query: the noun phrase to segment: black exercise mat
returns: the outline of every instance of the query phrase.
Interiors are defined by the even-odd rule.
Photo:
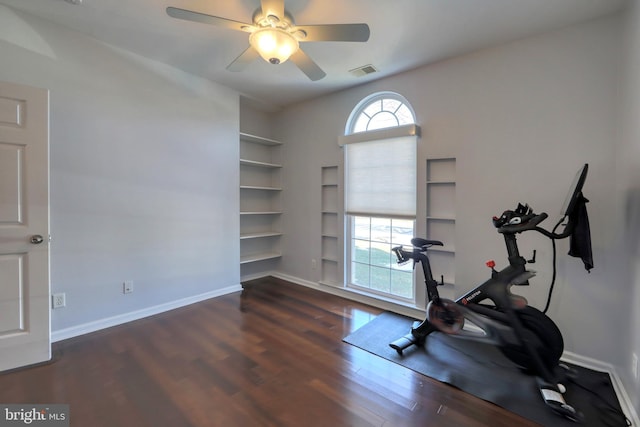
[[[402,357],[387,344],[408,333],[415,320],[386,311],[344,339],[348,343],[434,379],[454,386],[481,399],[491,402],[519,415],[546,426],[561,427],[578,425],[592,427],[626,425],[623,418],[609,409],[609,405],[622,413],[608,374],[570,365],[579,373],[575,383],[566,381],[565,401],[584,414],[584,423],[577,424],[555,414],[545,404],[540,394],[535,378],[524,373],[493,346],[473,341],[458,339],[438,332],[430,335],[424,348],[413,346],[405,350]]]

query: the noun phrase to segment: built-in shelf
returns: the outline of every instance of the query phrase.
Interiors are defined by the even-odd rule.
[[[321,233],[321,278],[320,283],[332,286],[341,286],[341,276],[340,267],[342,263],[341,258],[342,254],[340,242],[340,231],[341,227],[340,222],[341,202],[339,182],[340,182],[338,166],[323,166],[321,170]]]
[[[271,191],[282,191],[282,188],[276,187],[271,187],[251,186],[240,186],[240,189],[245,190],[252,190]]]
[[[241,141],[244,141],[256,144],[260,144],[270,146],[276,146],[284,144],[279,141],[272,139],[264,137],[254,135],[242,132],[240,132],[240,137]]]
[[[283,234],[279,232],[256,232],[254,233],[243,233],[239,236],[241,240],[262,238],[273,237],[281,236]]]
[[[240,264],[246,264],[261,261],[279,258],[282,255],[279,253],[268,253],[264,252],[266,253],[261,253],[257,254],[241,256]]]
[[[279,215],[283,213],[279,211],[246,211],[244,212],[240,212],[240,215],[244,216],[247,215]]]
[[[282,168],[282,166],[278,164],[269,163],[250,160],[244,159],[240,159],[240,165],[257,167],[268,168],[274,168],[272,169]]]
[[[426,162],[426,199],[427,203],[426,210],[426,234],[428,239],[443,241],[444,246],[434,246],[429,249],[430,255],[430,261],[436,280],[444,276],[444,283],[452,286],[455,282],[455,231],[456,203],[455,198],[456,176],[456,159],[452,157],[444,157],[442,158],[428,158]]]
[[[281,194],[283,190],[281,186],[281,174],[282,166],[280,162],[281,156],[280,150],[282,143],[273,139],[245,133],[240,133],[240,258],[240,262],[243,267],[242,274],[257,275],[262,271],[267,272],[273,269],[272,265],[265,263],[253,265],[255,263],[277,259],[281,257],[280,241],[281,231]]]

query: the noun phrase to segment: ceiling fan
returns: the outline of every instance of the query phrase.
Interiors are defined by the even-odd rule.
[[[321,80],[327,74],[300,48],[299,43],[306,42],[331,41],[364,42],[368,40],[370,33],[368,25],[363,23],[348,24],[296,25],[292,16],[284,9],[284,0],[260,0],[261,6],[254,12],[251,24],[189,10],[172,7],[166,9],[167,14],[174,18],[218,26],[249,33],[249,47],[232,62],[226,68],[231,71],[240,71],[251,62],[260,56],[272,64],[280,64],[289,59],[305,74],[313,81]]]

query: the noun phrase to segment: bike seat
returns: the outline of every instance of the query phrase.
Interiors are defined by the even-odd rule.
[[[424,239],[422,238],[416,237],[411,240],[411,242],[414,247],[418,247],[424,250],[425,249],[431,246],[443,246],[443,243],[441,241]]]

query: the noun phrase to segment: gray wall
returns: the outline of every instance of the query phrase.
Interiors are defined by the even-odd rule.
[[[237,93],[226,88],[116,50],[84,36],[24,15],[17,15],[0,5],[0,22],[12,24],[0,26],[0,80],[50,89],[51,234],[51,292],[65,292],[67,307],[52,311],[53,332],[119,316],[182,299],[227,292],[239,286],[238,153],[239,103]],[[123,280],[134,280],[133,294],[122,295]]]
[[[616,176],[618,181],[617,206],[622,209],[619,223],[616,227],[619,231],[619,239],[618,256],[622,261],[621,271],[627,275],[621,277],[623,285],[621,293],[626,299],[628,305],[621,305],[620,309],[628,313],[630,326],[629,335],[619,344],[624,352],[623,370],[627,373],[625,380],[627,389],[631,395],[636,408],[640,408],[640,383],[631,379],[631,352],[640,356],[640,287],[640,139],[640,64],[640,1],[632,0],[625,16],[624,25],[625,32],[623,69],[621,88],[622,100],[620,136],[620,143],[616,161]]]
[[[537,211],[547,211],[551,216],[544,225],[551,227],[557,221],[566,192],[578,168],[585,163],[591,164],[585,193],[591,201],[589,205],[596,267],[590,275],[586,273],[579,260],[567,257],[568,241],[559,242],[558,278],[550,315],[565,333],[566,350],[620,366],[627,355],[622,353],[620,327],[629,323],[629,313],[618,310],[626,303],[628,286],[620,282],[615,260],[608,249],[615,243],[619,231],[610,218],[620,218],[620,207],[616,205],[614,170],[616,161],[615,148],[618,135],[620,102],[618,93],[621,31],[621,18],[616,16],[579,25],[445,61],[287,108],[279,114],[276,136],[286,142],[285,158],[287,198],[284,226],[286,235],[296,237],[285,241],[282,273],[313,283],[320,274],[311,268],[311,260],[320,257],[320,166],[327,164],[341,164],[343,154],[337,145],[337,136],[343,133],[346,120],[354,106],[367,95],[384,90],[395,91],[405,96],[415,109],[422,132],[419,149],[418,232],[424,232],[425,160],[427,156],[453,156],[457,157],[456,291],[458,295],[489,276],[484,261],[494,258],[500,267],[506,263],[502,239],[493,229],[490,218],[520,201],[527,202]],[[539,273],[532,286],[521,291],[535,307],[543,308],[551,276],[551,247],[549,241],[537,235],[520,236],[522,254],[528,256],[534,248],[538,250],[538,263],[532,267]]]

